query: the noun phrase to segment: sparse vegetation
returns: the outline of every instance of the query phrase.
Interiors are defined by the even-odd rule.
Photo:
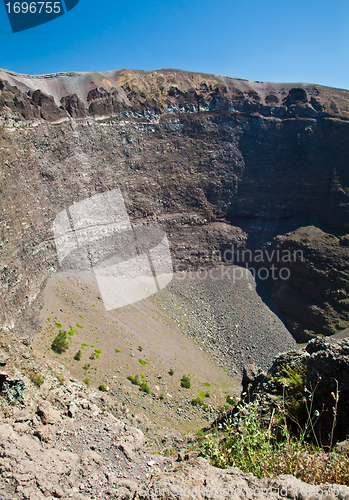
[[[175,372],[174,371],[172,368],[169,370],[169,375],[172,376],[173,376]]]
[[[274,405],[267,418],[263,406],[257,402],[245,404],[232,397],[226,397],[229,404],[235,403],[236,412],[223,415],[220,424],[198,444],[203,456],[209,459],[212,465],[223,468],[230,466],[238,467],[244,472],[251,472],[258,477],[273,477],[283,474],[290,474],[305,482],[313,484],[349,484],[349,453],[339,453],[333,446],[333,433],[337,418],[339,396],[338,381],[336,391],[332,393],[333,399],[333,424],[329,443],[326,447],[320,446],[321,440],[316,431],[316,424],[321,415],[318,410],[314,411],[312,404],[316,386],[311,393],[305,386],[305,364],[300,364],[293,367],[281,366],[282,375],[274,378],[275,382],[282,384],[282,400]],[[192,404],[201,404],[198,397]]]
[[[201,401],[200,397],[198,397],[196,398],[191,400],[191,404],[194,406],[201,405],[202,403],[202,399]]]
[[[81,350],[77,351],[77,352],[74,357],[74,360],[79,361],[80,361],[82,353],[81,354]]]
[[[219,425],[214,434],[206,435],[200,446],[201,454],[209,459],[211,464],[223,468],[230,466],[238,467],[244,472],[251,472],[258,477],[273,477],[283,474],[293,474],[299,479],[312,484],[349,484],[349,456],[335,451],[326,453],[319,447],[291,435],[290,430],[286,423],[285,414],[281,413],[274,414],[268,426],[263,424],[258,404],[239,408],[240,416],[238,423],[230,417],[223,423]]]
[[[91,364],[90,363],[86,363],[83,367],[84,370],[86,371],[90,368]]]
[[[138,386],[142,383],[139,380],[138,375],[134,376],[129,375],[127,378],[133,385],[138,385]]]
[[[102,350],[95,349],[95,352],[94,352],[96,359],[99,359],[100,355],[102,352]]]
[[[210,393],[208,392],[204,393],[203,391],[198,391],[199,397],[202,398],[208,398],[210,397]]]
[[[181,381],[181,387],[189,389],[191,386],[191,381],[189,376],[183,375]]]
[[[62,385],[63,385],[65,380],[65,376],[64,378],[63,374],[62,374],[58,373],[60,374],[55,374],[61,386]]]
[[[51,346],[51,349],[55,352],[59,354],[66,351],[69,347],[69,343],[67,339],[67,332],[63,330],[59,330],[59,334],[55,337]]]
[[[118,349],[114,349],[115,353],[119,353],[122,351]]]
[[[238,403],[238,398],[233,396],[228,395],[226,398],[226,402],[230,405],[232,406],[236,406]]]
[[[73,329],[71,325],[69,325],[70,330],[67,333],[68,335],[72,337],[73,336],[76,334],[78,334],[78,332],[77,331]]]
[[[83,378],[83,382],[87,385],[90,385],[90,380],[87,376],[84,380]]]
[[[145,361],[141,359],[139,359],[139,363],[143,366],[147,365],[147,361]]]
[[[150,387],[149,389],[148,385],[146,381],[143,381],[140,386],[140,390],[141,390],[146,393],[149,394],[150,394]]]
[[[32,371],[28,375],[30,379],[36,386],[40,387],[43,384],[44,380],[44,379],[41,373],[38,374]]]
[[[138,349],[141,353],[143,349],[141,346],[138,346]]]
[[[147,393],[148,394],[150,394],[150,389],[146,381],[144,374],[141,374],[142,381],[141,379],[140,381],[138,375],[134,376],[129,375],[126,379],[130,380],[133,385],[135,385],[139,386],[139,389]]]
[[[100,384],[98,388],[100,391],[105,392],[107,391],[107,389],[105,385],[104,384]]]

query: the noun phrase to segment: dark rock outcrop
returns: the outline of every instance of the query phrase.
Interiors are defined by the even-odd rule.
[[[293,419],[305,427],[310,413],[316,437],[310,432],[311,438],[322,446],[329,446],[346,439],[349,432],[348,414],[349,410],[349,339],[334,341],[324,338],[317,338],[309,341],[306,347],[300,350],[281,354],[275,360],[267,374],[258,373],[254,378],[250,377],[247,384],[251,388],[248,395],[244,395],[244,400],[258,401],[262,410],[269,419],[273,408],[280,408],[286,405],[293,414]]]
[[[72,118],[82,118],[86,116],[86,111],[85,107],[83,103],[76,94],[72,94],[74,95],[65,96],[61,98],[61,104],[62,108],[66,110]]]

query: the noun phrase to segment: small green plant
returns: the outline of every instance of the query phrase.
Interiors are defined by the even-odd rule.
[[[147,365],[147,362],[141,359],[138,360],[141,365],[143,366]]]
[[[55,352],[59,354],[66,351],[69,347],[69,343],[67,339],[67,332],[63,330],[59,330],[59,334],[55,337],[51,346],[51,349]]]
[[[43,384],[44,380],[43,376],[40,374],[36,374],[36,373],[32,371],[29,373],[29,377],[32,382],[37,386],[39,387]]]
[[[105,392],[107,391],[107,389],[105,385],[104,384],[100,384],[98,388],[100,391]]]
[[[129,375],[127,378],[133,385],[137,385],[139,386],[141,385],[141,381],[139,379],[138,375],[134,376]]]
[[[76,326],[81,329],[85,327],[84,326],[79,324],[80,323],[76,323]]]
[[[67,333],[68,335],[72,337],[73,336],[76,334],[78,335],[78,332],[77,331],[73,329],[71,325],[69,325],[70,330]]]
[[[207,382],[203,384],[205,385],[203,386],[207,387],[211,387],[211,384]]]
[[[86,343],[82,343],[81,346],[82,350],[83,349],[88,346],[90,345]]]
[[[284,366],[282,366],[282,371],[283,369],[284,376],[279,377],[275,377],[275,380],[277,380],[283,385],[287,387],[293,386],[294,387],[300,388],[302,390],[304,386],[305,382],[304,371],[302,372],[299,367],[292,368],[288,368]]]
[[[181,381],[181,387],[189,389],[191,387],[191,383],[190,378],[189,376],[183,375]]]
[[[239,401],[237,397],[231,396],[229,394],[226,398],[226,402],[230,405],[232,406],[236,406],[238,402]]]
[[[118,349],[114,349],[115,353],[119,353],[122,351]]]
[[[81,315],[78,316],[83,319],[85,318]]]
[[[138,346],[138,349],[141,353],[143,349],[141,346]]]
[[[141,374],[142,381],[140,380],[139,379],[138,375],[134,376],[129,375],[126,379],[130,380],[133,385],[135,385],[139,386],[139,389],[147,393],[148,395],[150,392],[150,390],[147,384],[146,379],[144,374]]]
[[[175,372],[173,372],[175,371],[171,368],[168,373],[169,373],[170,376],[173,376]]]
[[[199,396],[199,397],[204,398],[208,398],[210,397],[210,393],[208,392],[204,393],[204,392],[199,390],[198,392]]]
[[[201,397],[197,397],[197,398],[191,400],[191,404],[194,406],[203,405],[203,403],[201,399],[199,398]]]
[[[95,353],[96,360],[97,359],[99,359],[100,355],[102,352],[101,350],[97,350],[96,348]]]
[[[74,357],[74,360],[79,361],[80,361],[82,353],[81,354],[81,350],[77,351],[77,352]]]
[[[84,370],[86,371],[90,368],[91,364],[90,363],[86,363],[83,367]]]
[[[164,396],[162,393],[159,398],[161,401],[164,400]]]
[[[64,378],[63,374],[62,374],[58,373],[60,374],[55,374],[61,386],[62,385],[63,385],[65,380],[65,376]]]
[[[148,386],[147,382],[143,381],[140,386],[140,390],[141,390],[146,393],[149,394],[150,394],[150,388]]]
[[[84,380],[83,378],[83,382],[87,385],[90,385],[90,380],[87,376]]]
[[[62,324],[58,323],[60,322],[55,322],[55,326],[59,328],[62,328]]]

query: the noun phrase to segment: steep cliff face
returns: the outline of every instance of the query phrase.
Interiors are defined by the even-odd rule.
[[[224,251],[234,245],[233,256],[237,248],[256,250],[271,241],[274,246],[282,244],[273,238],[309,225],[318,228],[343,249],[344,234],[349,233],[349,140],[349,91],[306,84],[274,84],[172,70],[162,70],[150,72],[122,70],[105,73],[77,73],[37,76],[20,75],[0,70],[0,136],[1,244],[0,267],[3,305],[0,314],[0,325],[12,329],[19,321],[31,334],[37,327],[45,279],[59,267],[53,240],[52,222],[58,213],[71,204],[98,193],[118,187],[122,191],[130,217],[137,224],[160,224],[167,232],[173,253],[175,269],[208,267],[222,258]],[[335,290],[333,276],[340,270],[343,282],[349,277],[347,253],[327,252],[322,267],[320,288],[313,269],[319,259],[319,252],[309,249],[316,239],[308,247],[306,259],[290,267],[291,277],[287,280],[272,280],[274,298],[287,319],[290,330],[300,337],[320,333],[328,334],[346,326],[349,319],[341,300],[331,302],[331,321],[324,320],[328,290]],[[286,236],[282,241],[283,249],[291,248],[295,241]],[[302,296],[296,308],[294,298],[301,290]],[[298,278],[310,273],[315,279]],[[337,286],[347,292],[345,284]]]

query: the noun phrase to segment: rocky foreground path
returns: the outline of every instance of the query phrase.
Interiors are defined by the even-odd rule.
[[[39,500],[60,498],[64,500],[127,499],[231,499],[264,498],[277,499],[288,498],[300,500],[323,498],[327,500],[340,499],[349,500],[349,489],[345,487],[333,487],[321,490],[305,484],[291,476],[260,480],[235,468],[223,470],[210,466],[208,462],[194,453],[192,457],[170,458],[153,452],[143,432],[138,427],[145,426],[144,418],[131,413],[128,408],[117,401],[111,396],[94,390],[69,377],[63,366],[48,360],[29,346],[27,340],[0,334],[0,500]],[[45,382],[41,383],[40,374]]]

